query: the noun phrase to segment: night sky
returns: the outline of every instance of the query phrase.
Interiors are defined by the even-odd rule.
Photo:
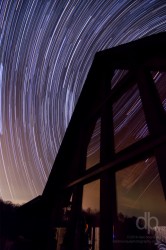
[[[137,0],[113,0],[73,0],[69,1],[63,0],[1,0],[0,5],[0,198],[18,203],[23,203],[41,194],[43,190],[75,106],[96,52],[143,37],[166,30],[166,2],[162,0],[143,1]],[[140,107],[140,100],[136,90],[132,90],[134,94],[130,94],[131,98],[122,111],[115,115],[115,131],[117,136],[120,132],[123,143],[117,138],[117,151],[131,143],[127,138],[132,138],[133,141],[143,137],[148,133]],[[132,120],[139,120],[141,116],[142,122],[132,130],[126,128]],[[162,76],[156,72],[153,77],[158,85]],[[97,150],[98,143],[94,143],[91,155]],[[166,92],[162,96],[163,105],[166,104]],[[163,80],[159,89],[163,89]],[[94,135],[95,142],[98,135]],[[119,107],[117,102],[115,110]]]

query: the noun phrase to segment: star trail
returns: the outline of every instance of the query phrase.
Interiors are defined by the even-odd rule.
[[[96,51],[107,49],[143,37],[166,30],[166,3],[162,0],[143,1],[139,0],[110,1],[100,0],[67,0],[1,0],[0,5],[0,196],[5,200],[10,200],[17,203],[25,202],[41,194],[45,185],[52,166],[84,83]],[[124,110],[117,114],[115,130],[116,134],[129,123],[138,112],[140,118],[140,100],[136,92]],[[143,125],[137,125],[133,131],[126,130],[127,135],[137,138],[143,137],[148,133],[146,125],[143,121]],[[155,76],[156,84],[161,78],[160,74]],[[163,104],[165,102],[166,92],[162,97]],[[124,122],[120,117],[127,113]],[[117,74],[115,81],[120,76]],[[94,147],[95,152],[98,147]]]

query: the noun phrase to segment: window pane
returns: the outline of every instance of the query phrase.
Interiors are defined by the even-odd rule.
[[[134,143],[139,140],[145,137],[149,134],[147,125],[146,123],[141,100],[139,95],[139,91],[136,85],[135,86],[128,90],[118,101],[114,103],[113,108],[113,114],[115,141],[115,151],[118,152]]]
[[[100,133],[101,121],[99,118],[98,121],[97,120],[96,125],[93,132],[89,145],[88,144],[87,154],[86,169],[88,169],[92,167],[98,163],[100,162]]]
[[[83,210],[82,214],[84,223],[84,231],[83,229],[84,235],[84,243],[86,248],[84,249],[90,249],[99,250],[99,224],[100,204],[100,181],[98,180],[85,185],[84,184],[83,193],[82,210]]]
[[[117,208],[118,216],[117,225],[115,225],[115,248],[120,245],[127,244],[133,246],[126,249],[133,249],[136,247],[140,247],[140,249],[156,249],[154,245],[156,243],[156,239],[155,235],[158,235],[158,239],[161,240],[161,233],[163,226],[166,226],[166,218],[165,214],[166,208],[166,202],[164,196],[163,190],[161,184],[156,161],[154,157],[152,157],[131,166],[127,168],[116,173],[117,193]]]
[[[49,238],[49,246],[52,250],[55,245],[55,249],[58,250],[65,249],[65,248],[68,244],[69,233],[69,229],[68,228],[70,223],[72,199],[72,194],[69,200],[68,199],[68,204],[65,205],[67,206],[62,207],[62,208],[58,216],[57,217],[57,212],[56,210],[54,215],[52,215],[52,233]]]
[[[128,70],[121,70],[117,69],[114,71],[114,75],[111,82],[111,86],[112,88],[116,86],[117,83],[121,80],[122,80],[122,79],[128,72]]]
[[[162,103],[165,110],[166,112],[166,90],[165,85],[166,73],[164,72],[160,73],[162,72],[157,71],[155,72],[151,72],[152,76],[154,81],[160,97],[160,99]]]

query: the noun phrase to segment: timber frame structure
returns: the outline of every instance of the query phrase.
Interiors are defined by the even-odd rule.
[[[46,185],[40,200],[46,204],[50,214],[49,221],[53,218],[55,222],[54,226],[60,224],[60,219],[63,208],[68,206],[71,201],[71,215],[69,229],[69,234],[70,242],[66,249],[75,250],[81,249],[79,238],[76,237],[76,229],[77,221],[81,211],[83,186],[95,180],[100,180],[100,250],[104,250],[113,249],[113,226],[117,217],[116,192],[116,181],[115,176],[116,172],[142,160],[150,156],[155,156],[158,165],[159,173],[165,197],[166,195],[166,115],[150,71],[155,71],[166,72],[166,33],[160,33],[148,37],[96,53],[96,54],[79,98],[54,164]],[[148,129],[149,135],[117,153],[115,151],[114,139],[113,112],[112,108],[114,103],[128,90],[136,84],[140,95]],[[86,169],[86,164],[87,148],[95,126],[96,122],[100,117],[101,121],[100,162],[89,169]],[[112,89],[111,82],[115,70],[127,70],[128,72]]]

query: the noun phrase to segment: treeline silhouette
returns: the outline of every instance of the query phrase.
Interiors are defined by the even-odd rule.
[[[49,225],[50,221],[44,214],[51,214],[46,209],[47,206],[41,203],[35,207],[30,205],[21,207],[10,202],[5,202],[0,198],[0,250],[17,250],[56,249],[56,243],[55,239],[56,229],[57,225]],[[136,222],[138,218],[134,217],[128,217],[120,213],[117,218],[116,222],[114,225],[114,234],[111,236],[114,240],[114,250],[129,249],[127,250],[134,249],[134,250],[141,249],[155,250],[158,248],[155,244],[155,236],[153,233],[146,230],[142,224],[139,230]],[[95,229],[100,226],[100,212],[89,209],[81,212],[79,220],[77,224],[77,232],[79,236],[78,238],[81,243],[82,249],[90,249],[94,250],[97,237]],[[70,234],[66,233],[63,244],[61,245],[61,249],[68,249],[69,239]],[[65,228],[68,225],[64,224]],[[50,245],[52,241],[52,246]],[[47,241],[48,238],[49,244]]]
[[[40,213],[41,209],[37,208],[34,214],[33,205],[31,209],[25,203],[25,206],[20,205],[16,205],[10,202],[6,202],[0,199],[0,250],[34,250],[39,249],[41,250],[46,249],[45,246],[40,246],[40,242],[42,244],[46,234],[43,229],[47,228],[41,219],[42,217]]]
[[[74,243],[78,246],[79,246],[79,250],[95,250],[95,241],[97,241],[97,235],[95,235],[95,228],[99,227],[100,221],[100,212],[96,210],[92,210],[91,208],[86,209],[88,210],[84,210],[80,211],[79,216],[78,215],[75,231],[75,241],[78,241]],[[71,241],[70,235],[71,237],[70,218],[70,212],[72,211],[69,211],[68,218],[69,225],[65,224],[64,224],[67,230],[66,231],[64,235],[63,240],[61,239],[61,235],[58,235],[61,241],[59,244],[59,240],[57,237],[57,247],[54,247],[54,249],[60,249],[65,250],[72,249],[70,245],[72,240]]]
[[[143,220],[139,219],[135,216],[131,217],[126,216],[120,213],[115,220],[114,226],[113,235],[110,234],[110,238],[112,237],[114,250],[139,250],[137,249],[146,250],[157,250],[156,240],[155,233],[153,230],[146,229],[145,225]],[[95,250],[99,243],[99,231],[96,230],[96,228],[100,228],[100,211],[95,211],[88,209],[81,212],[79,217],[77,221],[76,233],[77,237],[74,239],[79,242],[79,250]],[[61,242],[57,249],[67,250],[71,240],[70,237],[70,226],[64,235],[63,243]],[[139,225],[137,224],[139,220]],[[52,249],[56,249],[55,247]],[[61,237],[60,238],[62,241]]]
[[[155,233],[153,230],[149,230],[145,228],[145,225],[143,220],[139,220],[139,225],[138,227],[137,218],[136,216],[130,217],[126,216],[121,213],[118,214],[117,222],[115,223],[114,230],[114,236],[113,234],[114,240],[114,249],[117,250],[125,249],[129,250],[132,249],[136,250],[138,249],[145,250],[143,249],[150,250],[157,250],[156,243]]]
[[[0,250],[39,250],[37,249],[43,250],[50,249],[49,245],[49,241],[50,233],[52,229],[52,216],[50,207],[47,200],[41,199],[41,195],[22,205],[15,205],[10,202],[6,202],[0,199]]]
[[[17,228],[17,220],[16,218],[17,210],[19,207],[19,205],[16,205],[8,201],[9,202],[6,202],[1,199],[0,200],[0,250],[12,249],[12,247],[14,244],[14,242],[16,239],[18,231]]]

